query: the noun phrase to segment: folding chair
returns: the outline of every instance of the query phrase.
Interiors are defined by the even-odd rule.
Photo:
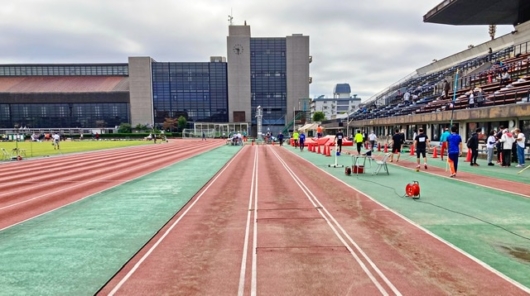
[[[391,153],[386,153],[383,158],[384,159],[375,161],[377,165],[377,166],[373,174],[374,175],[378,174],[381,170],[383,167],[385,172],[389,175],[389,173],[387,165],[387,161],[388,159],[391,155]]]

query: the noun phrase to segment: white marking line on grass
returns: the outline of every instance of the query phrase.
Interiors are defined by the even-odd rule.
[[[295,156],[303,160],[312,165],[316,168],[320,170],[324,173],[332,177],[336,180],[351,188],[358,193],[373,201],[373,202],[386,209],[390,212],[401,218],[412,225],[446,245],[480,265],[491,272],[512,284],[526,293],[530,293],[530,288],[529,288],[514,280],[475,257],[469,254],[458,247],[438,236],[420,225],[381,203],[366,193],[361,191],[347,183],[337,178],[328,172],[318,167],[318,166],[311,162],[294,153],[289,151],[291,153]],[[475,185],[477,184],[471,183]]]
[[[164,233],[155,243],[140,259],[133,267],[120,281],[112,290],[108,295],[114,295],[123,285],[135,272],[141,265],[153,252],[162,242],[169,234],[173,229],[180,221],[193,207],[201,198],[216,181],[232,163],[236,158],[232,158],[210,183],[202,191],[197,197],[190,205]],[[241,153],[241,149],[238,153]]]
[[[251,186],[249,197],[248,211],[245,232],[244,244],[241,263],[239,283],[238,294],[240,296],[244,295],[244,289],[246,273],[246,269],[247,261],[249,240],[250,230],[250,224],[252,213],[252,203],[254,191],[257,191],[257,178],[258,151],[259,149],[255,149],[255,154],[253,166]]]
[[[373,283],[383,295],[390,295],[386,290],[379,282],[356,253],[345,240],[346,238],[350,242],[369,264],[373,269],[388,286],[395,295],[402,295],[399,291],[361,248],[348,234],[339,223],[320,202],[310,189],[306,186],[279,155],[274,151],[273,153],[296,183],[302,190],[309,200],[325,220],[337,237],[349,251],[356,261]],[[342,236],[337,229],[337,227],[342,234]]]

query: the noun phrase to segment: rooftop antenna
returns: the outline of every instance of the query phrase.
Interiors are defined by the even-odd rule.
[[[233,25],[232,19],[233,21],[233,17],[232,14],[233,16],[232,10],[231,8],[231,12],[229,16],[228,14],[228,19],[230,26]]]

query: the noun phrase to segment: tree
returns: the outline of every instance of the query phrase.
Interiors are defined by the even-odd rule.
[[[314,123],[315,122],[320,122],[324,120],[325,120],[325,114],[321,111],[316,111],[313,115],[312,119]]]
[[[121,123],[118,129],[118,133],[131,133],[132,131],[132,126],[128,123]]]
[[[178,119],[178,126],[180,130],[182,130],[186,127],[187,123],[187,119],[183,116],[180,116]]]
[[[165,118],[165,121],[164,121],[162,126],[164,130],[169,130],[171,133],[172,131],[172,130],[176,128],[178,124],[178,120],[173,118]]]
[[[150,128],[146,125],[138,124],[135,126],[135,130],[140,131],[141,131],[145,132],[150,130]]]

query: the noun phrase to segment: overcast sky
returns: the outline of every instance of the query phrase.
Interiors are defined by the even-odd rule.
[[[160,62],[208,62],[210,56],[226,56],[226,38],[228,34],[228,15],[233,14],[233,25],[243,25],[245,19],[251,27],[252,37],[282,37],[299,33],[310,36],[310,53],[314,58],[309,70],[314,82],[310,86],[311,98],[320,95],[332,96],[334,86],[338,83],[349,83],[353,94],[357,94],[364,100],[425,65],[466,49],[469,44],[477,45],[489,41],[488,26],[453,26],[423,23],[423,16],[443,0],[362,0],[356,1],[334,0],[325,1],[271,0],[238,1],[232,0],[196,0],[192,1],[166,0],[16,0],[3,2],[0,6],[0,63],[126,63],[129,56],[149,56]],[[497,37],[513,31],[513,26],[498,26]]]

